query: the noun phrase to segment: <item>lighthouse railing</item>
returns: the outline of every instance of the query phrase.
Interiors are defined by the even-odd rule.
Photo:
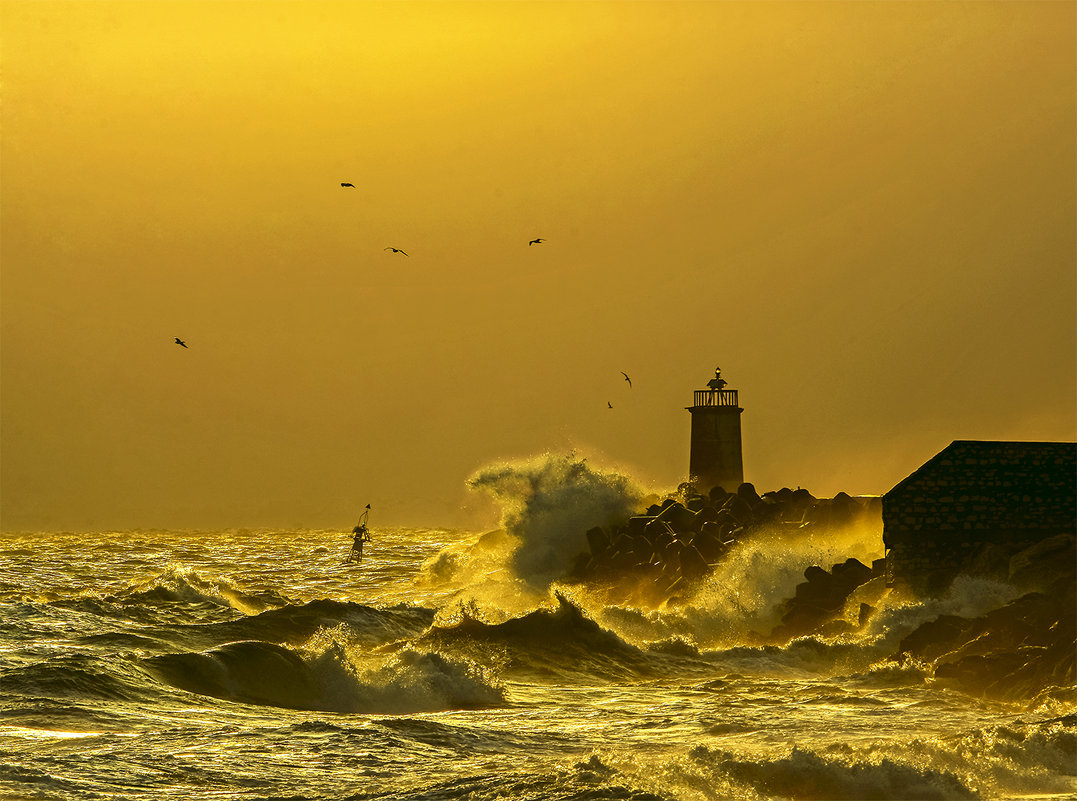
[[[724,389],[719,390],[711,389],[694,391],[694,406],[723,406],[738,407],[738,390]]]

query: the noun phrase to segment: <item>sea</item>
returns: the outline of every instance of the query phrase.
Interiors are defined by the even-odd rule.
[[[761,638],[809,565],[879,556],[878,531],[855,532],[844,538],[756,538],[738,544],[716,571],[680,597],[659,599],[629,578],[597,584],[566,581],[537,558],[546,531],[555,556],[569,535],[580,538],[588,511],[584,492],[561,497],[571,513],[548,499],[523,501],[503,526],[485,530],[378,527],[376,506],[363,561],[349,562],[350,525],[334,530],[123,531],[3,534],[0,543],[0,799],[413,799],[550,800],[873,799],[1077,799],[1077,708],[1056,693],[1012,704],[977,698],[938,684],[924,665],[893,659],[902,636],[941,614],[977,615],[1017,596],[1012,587],[982,579],[960,578],[943,598],[882,598],[871,621],[857,630],[769,645]]]

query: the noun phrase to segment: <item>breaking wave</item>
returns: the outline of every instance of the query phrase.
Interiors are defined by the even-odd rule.
[[[573,679],[598,676],[608,678],[645,675],[651,670],[652,663],[646,653],[588,617],[579,606],[557,592],[555,608],[540,608],[503,622],[489,623],[472,616],[465,607],[452,623],[433,627],[423,639],[441,649],[449,649],[475,655],[497,654],[508,671]]]
[[[626,519],[633,513],[645,493],[629,477],[611,471],[605,472],[591,466],[585,459],[574,454],[549,454],[529,460],[503,463],[482,469],[468,480],[469,487],[487,493],[500,505],[502,512],[501,526],[519,542],[511,557],[511,564],[517,575],[537,584],[546,584],[567,572],[581,549],[581,533],[592,527]]]
[[[300,649],[258,641],[235,642],[204,652],[150,657],[147,665],[168,685],[193,693],[232,701],[304,710],[376,714],[407,714],[500,706],[506,703],[504,692],[489,670],[471,661],[406,649],[373,666],[330,634]]]

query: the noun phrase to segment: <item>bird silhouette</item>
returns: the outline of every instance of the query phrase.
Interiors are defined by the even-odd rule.
[[[339,185],[343,188],[355,188],[354,184],[353,184],[349,182],[343,182]]]
[[[175,344],[182,346],[183,348],[187,348],[188,347],[186,343],[178,337],[175,337],[174,340]]]
[[[632,386],[632,382],[629,376],[623,371],[621,371],[621,373],[624,377],[624,378],[629,385],[630,389]]]
[[[613,408],[612,403],[611,404],[608,400],[607,405],[608,403],[608,408],[612,409]]]
[[[540,238],[537,238],[528,242],[529,246],[533,245],[534,244],[538,244],[544,242],[544,239]]]
[[[405,252],[401,250],[394,247],[387,247],[383,250],[388,250],[393,252],[394,253],[400,253],[406,256],[408,256],[409,255]]]

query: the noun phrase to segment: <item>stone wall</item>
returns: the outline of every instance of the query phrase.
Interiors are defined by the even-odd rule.
[[[1048,536],[1077,531],[1077,445],[1070,443],[1035,443],[959,441],[952,444],[883,496],[884,543],[888,550],[887,565],[888,583],[904,582],[915,589],[931,591],[944,587],[959,571],[971,567],[990,545],[1000,559]]]

